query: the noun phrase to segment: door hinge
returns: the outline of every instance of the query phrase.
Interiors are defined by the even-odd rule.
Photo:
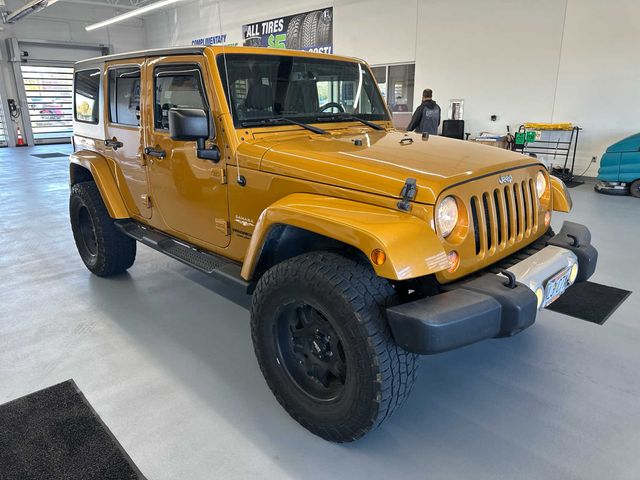
[[[151,208],[151,199],[150,195],[146,194],[142,194],[141,197],[142,202],[145,207],[146,205],[146,208]]]
[[[227,237],[230,233],[229,232],[229,225],[226,219],[220,218],[216,218],[215,221],[216,229],[220,231],[226,235]]]
[[[211,173],[212,177],[218,180],[220,184],[226,184],[227,182],[226,176],[226,172],[224,168],[220,167],[221,168],[215,168],[211,169]]]

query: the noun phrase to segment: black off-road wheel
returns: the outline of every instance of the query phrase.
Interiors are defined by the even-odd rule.
[[[629,191],[631,195],[637,198],[640,198],[640,179],[636,180],[631,183]]]
[[[118,230],[108,212],[96,184],[91,181],[72,185],[69,205],[71,226],[78,251],[86,267],[94,274],[103,277],[114,275],[124,272],[134,264],[136,253],[136,241]]]
[[[316,435],[333,442],[348,442],[358,439],[379,425],[400,407],[409,394],[415,381],[419,357],[394,344],[385,316],[385,308],[396,301],[396,294],[389,282],[376,276],[370,266],[330,252],[314,252],[292,258],[273,267],[262,276],[253,295],[251,314],[252,339],[259,364],[267,383],[281,405],[296,421]]]

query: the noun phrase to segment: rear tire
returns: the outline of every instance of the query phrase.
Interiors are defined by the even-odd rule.
[[[134,264],[136,253],[136,241],[118,230],[108,212],[95,182],[91,181],[72,185],[69,205],[70,211],[70,220],[74,238],[78,251],[86,267],[94,274],[103,277],[114,275],[124,272]]]
[[[419,357],[394,344],[385,316],[385,308],[395,302],[396,294],[389,282],[375,275],[371,267],[334,253],[314,252],[294,257],[272,267],[259,280],[252,300],[251,325],[254,348],[262,372],[277,400],[292,417],[311,432],[329,441],[344,442],[356,440],[380,424],[400,407],[409,394],[415,381]]]
[[[640,198],[640,179],[638,179],[631,183],[629,192],[633,197]]]

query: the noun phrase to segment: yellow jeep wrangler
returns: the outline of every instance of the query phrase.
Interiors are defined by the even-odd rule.
[[[575,282],[584,281],[593,274],[598,256],[586,227],[566,221],[558,235],[550,231],[551,210],[569,212],[572,204],[566,187],[533,158],[468,142],[396,131],[369,67],[359,59],[305,52],[236,47],[186,47],[112,55],[79,62],[75,66],[74,152],[70,158],[70,222],[79,253],[88,270],[101,277],[122,273],[134,264],[137,241],[218,278],[234,281],[252,295],[251,328],[256,356],[270,389],[289,414],[312,433],[336,442],[357,440],[393,413],[405,401],[415,381],[419,355],[443,352],[489,338],[511,336],[533,324],[537,314]]]

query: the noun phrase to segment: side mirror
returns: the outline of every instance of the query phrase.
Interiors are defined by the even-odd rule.
[[[217,147],[210,149],[205,149],[205,141],[209,138],[212,133],[215,137],[215,126],[211,132],[209,120],[209,116],[203,109],[185,108],[171,108],[169,111],[169,132],[172,140],[185,141],[197,141],[197,157],[216,162],[220,160],[220,153]]]

